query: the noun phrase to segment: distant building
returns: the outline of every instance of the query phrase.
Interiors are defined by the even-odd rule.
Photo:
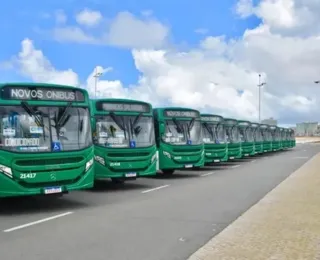
[[[264,124],[273,125],[277,125],[278,124],[277,120],[271,117],[272,118],[262,120],[261,123]]]
[[[318,122],[303,122],[301,123],[297,123],[296,126],[295,132],[296,136],[316,136],[320,135],[320,128]]]

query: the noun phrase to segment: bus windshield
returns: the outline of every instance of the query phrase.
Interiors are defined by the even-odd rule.
[[[217,143],[217,144],[226,142],[226,132],[224,127],[222,124],[218,124],[203,122],[202,125],[203,142],[206,143]]]
[[[250,127],[241,127],[240,130],[240,137],[242,142],[253,142],[254,138],[253,133],[253,129]]]
[[[280,131],[277,129],[273,129],[272,131],[271,129],[272,141],[279,141],[280,139]]]
[[[88,108],[67,106],[61,107],[44,107],[30,106],[25,102],[20,106],[0,106],[0,125],[1,129],[0,136],[0,148],[6,150],[16,152],[48,152],[71,151],[83,149],[92,145],[90,118]]]
[[[195,119],[187,120],[181,120],[173,118],[172,120],[167,120],[165,121],[166,127],[164,136],[162,138],[163,141],[174,145],[182,145],[191,144],[196,145],[202,143],[201,128],[201,123],[200,121]]]
[[[95,143],[96,145],[105,146],[111,148],[122,148],[147,147],[151,146],[155,144],[155,138],[153,120],[152,116],[142,116],[142,114],[136,115],[126,115],[122,116],[111,113],[109,115],[96,117],[96,134]]]
[[[227,125],[226,128],[226,133],[228,142],[232,143],[236,143],[240,142],[240,134],[239,129],[237,125]]]
[[[263,141],[262,130],[259,128],[254,128],[252,129],[254,132],[254,141],[259,142]]]
[[[272,136],[270,130],[266,129],[263,129],[262,132],[262,136],[264,141],[272,141]]]

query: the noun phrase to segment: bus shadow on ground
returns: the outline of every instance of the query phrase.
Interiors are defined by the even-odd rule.
[[[1,206],[0,211],[0,216],[7,216],[23,214],[35,213],[39,212],[44,213],[48,213],[57,211],[70,210],[75,210],[75,209],[87,207],[88,205],[85,203],[78,201],[71,200],[67,198],[68,194],[64,195],[66,196],[60,197],[39,196],[35,197],[31,196],[26,197],[12,198],[1,198],[0,201]]]
[[[90,189],[85,190],[83,191],[96,193],[101,192],[111,193],[114,192],[119,192],[136,190],[152,188],[154,186],[138,183],[137,184],[137,180],[134,180],[126,181],[123,183],[114,183],[108,180],[98,180],[100,181],[96,181],[94,187]]]
[[[199,176],[196,174],[186,173],[179,169],[180,170],[176,170],[172,175],[167,175],[160,173],[158,173],[154,176],[147,177],[145,178],[160,179],[182,179],[195,178]]]

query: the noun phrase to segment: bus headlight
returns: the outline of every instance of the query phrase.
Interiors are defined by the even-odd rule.
[[[93,158],[91,158],[86,164],[86,171],[90,170],[89,169],[93,164]]]
[[[12,172],[11,168],[0,164],[0,172],[1,172],[7,176],[11,178],[12,178]]]
[[[169,153],[165,151],[163,151],[163,154],[170,159],[171,159],[171,157],[170,153]]]

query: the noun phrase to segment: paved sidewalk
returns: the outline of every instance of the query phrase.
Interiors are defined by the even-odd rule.
[[[301,260],[311,260],[320,259],[320,154],[318,154],[290,176],[234,222],[190,257],[189,260]]]

